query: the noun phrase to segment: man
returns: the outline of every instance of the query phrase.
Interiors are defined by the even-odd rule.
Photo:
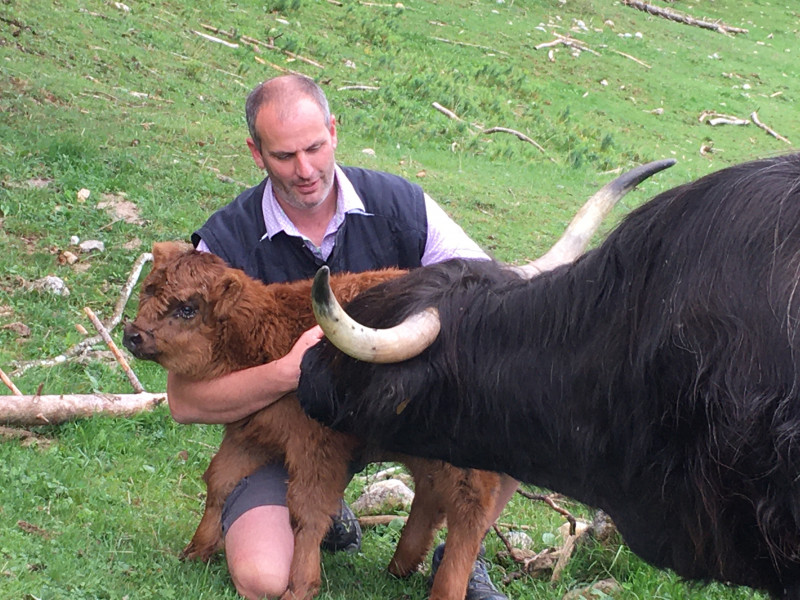
[[[391,266],[412,268],[454,257],[486,259],[486,254],[419,187],[393,175],[336,165],[334,155],[337,144],[335,123],[322,90],[309,78],[292,75],[274,78],[256,87],[247,98],[246,115],[250,136],[246,141],[256,165],[267,172],[267,178],[215,213],[191,238],[198,249],[215,253],[232,265],[267,283],[310,278],[322,264],[328,264],[332,270],[356,272]],[[286,590],[293,550],[293,536],[285,498],[287,474],[283,465],[267,465],[238,484],[225,503],[223,518],[227,564],[238,593],[247,598],[278,597]],[[316,327],[302,335],[289,354],[270,363],[236,372],[209,382],[192,382],[169,373],[168,394],[171,413],[180,423],[230,423],[257,411],[297,388],[302,354],[322,336]],[[344,505],[323,545],[330,549],[358,550],[361,532],[350,509]],[[477,561],[467,598],[471,600],[502,600],[506,598],[493,587],[482,561]],[[497,514],[516,489],[516,482],[506,477]],[[434,555],[434,568],[442,558],[441,546]]]

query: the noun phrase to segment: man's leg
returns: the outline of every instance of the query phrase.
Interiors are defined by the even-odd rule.
[[[278,598],[287,589],[294,545],[294,540],[287,506],[266,505],[254,507],[243,514],[232,523],[225,537],[225,552],[230,574],[237,591],[240,595],[250,600],[260,600],[264,598]]]
[[[287,589],[294,546],[294,539],[286,497],[288,475],[282,464],[268,464],[239,482],[226,500],[223,508],[222,519],[226,558],[230,574],[238,593],[247,599],[277,598]]]
[[[231,577],[239,594],[249,599],[278,598],[287,588],[294,547],[294,539],[290,516],[286,501],[288,474],[284,466],[279,464],[268,464],[239,482],[226,500],[222,515],[222,523],[226,556]],[[334,523],[323,541],[323,547],[332,551],[341,550],[358,551],[361,541],[361,531],[357,521],[347,505],[342,501],[340,513],[334,516]]]

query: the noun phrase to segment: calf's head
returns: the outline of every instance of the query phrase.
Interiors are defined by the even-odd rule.
[[[196,379],[207,379],[217,375],[216,370],[222,368],[218,355],[222,334],[233,325],[232,321],[248,321],[245,315],[232,319],[234,310],[247,311],[242,307],[236,308],[248,280],[244,273],[228,267],[220,258],[208,253],[197,252],[188,245],[174,242],[161,242],[153,245],[153,268],[142,283],[136,319],[124,328],[123,345],[138,358],[157,362],[168,370]]]

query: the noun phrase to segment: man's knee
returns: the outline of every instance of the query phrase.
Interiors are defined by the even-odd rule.
[[[266,561],[255,561],[245,560],[236,564],[229,564],[229,568],[232,579],[238,593],[249,600],[260,600],[266,598],[278,598],[286,591],[289,581],[289,572],[276,570],[274,565],[266,564]]]

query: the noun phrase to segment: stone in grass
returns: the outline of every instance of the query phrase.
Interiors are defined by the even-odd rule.
[[[369,515],[389,513],[399,510],[409,511],[414,495],[413,491],[404,483],[396,479],[389,479],[371,484],[364,489],[361,496],[350,506],[357,515]]]

